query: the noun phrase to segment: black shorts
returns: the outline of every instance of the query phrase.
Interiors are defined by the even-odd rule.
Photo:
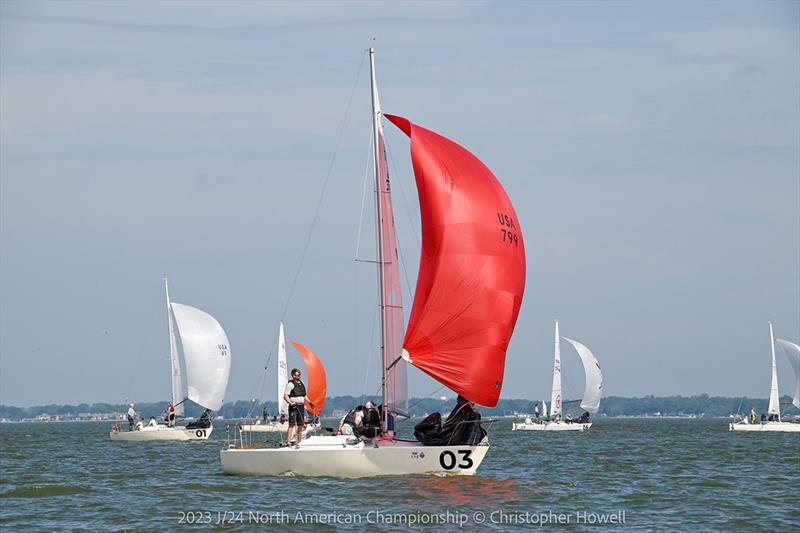
[[[304,426],[304,405],[290,404],[288,414],[288,424],[290,427],[295,426]]]

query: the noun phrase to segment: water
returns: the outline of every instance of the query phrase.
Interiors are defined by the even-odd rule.
[[[108,440],[110,423],[0,424],[0,526],[11,529],[143,531],[186,529],[224,531],[281,530],[350,531],[377,530],[377,520],[381,530],[406,531],[406,523],[386,524],[398,515],[404,520],[439,521],[439,526],[422,526],[422,530],[478,530],[507,531],[548,527],[566,531],[603,530],[800,530],[800,437],[797,433],[746,434],[729,432],[726,420],[600,420],[586,433],[510,432],[511,420],[498,421],[490,432],[492,446],[476,477],[391,477],[354,480],[331,479],[234,477],[221,474],[218,452],[225,443],[225,432],[218,422],[210,441],[179,443],[121,443]],[[341,522],[330,524],[299,523],[298,511],[313,519]],[[624,524],[588,524],[604,518],[623,520]],[[476,513],[482,513],[486,523],[475,524]],[[361,520],[354,525],[340,523],[348,520]]]

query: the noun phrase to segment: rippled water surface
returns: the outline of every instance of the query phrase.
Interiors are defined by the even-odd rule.
[[[218,422],[210,441],[179,443],[127,443],[108,440],[109,423],[0,424],[0,526],[11,529],[140,531],[186,529],[228,531],[272,530],[321,531],[406,530],[407,525],[393,519],[432,522],[421,529],[450,531],[486,529],[500,531],[546,527],[562,530],[751,530],[800,531],[800,434],[742,434],[729,432],[726,420],[600,420],[586,433],[510,432],[511,420],[496,422],[490,433],[492,446],[476,477],[390,477],[353,480],[330,479],[234,477],[221,474],[218,451],[225,445],[225,432]],[[604,518],[625,523],[588,524]],[[302,523],[303,518],[337,523]]]

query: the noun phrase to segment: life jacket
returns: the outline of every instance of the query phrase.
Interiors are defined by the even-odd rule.
[[[289,383],[293,383],[294,386],[292,390],[289,395],[291,397],[302,397],[306,396],[306,391],[305,386],[301,380],[293,380],[295,379],[289,381]]]
[[[362,423],[365,427],[380,427],[381,423],[380,415],[376,408],[367,408],[365,411]]]

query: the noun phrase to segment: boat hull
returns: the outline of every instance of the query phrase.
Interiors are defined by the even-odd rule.
[[[488,444],[475,445],[425,446],[418,442],[384,440],[373,443],[366,443],[347,436],[315,436],[302,441],[299,447],[244,449],[230,448],[221,450],[220,456],[223,472],[227,474],[273,476],[286,475],[355,478],[376,476],[428,474],[439,475],[473,475],[483,460],[489,448]]]
[[[592,423],[568,423],[560,422],[534,423],[521,422],[512,424],[512,431],[522,430],[527,431],[586,431],[591,427]]]
[[[786,422],[769,422],[753,424],[740,422],[736,423],[730,423],[729,426],[730,431],[761,432],[800,432],[800,423]]]
[[[188,429],[182,426],[174,427],[159,426],[155,427],[151,426],[146,426],[139,430],[110,431],[110,440],[115,441],[178,441],[201,440],[207,440],[210,436],[213,430],[213,425],[207,428],[197,429]]]

